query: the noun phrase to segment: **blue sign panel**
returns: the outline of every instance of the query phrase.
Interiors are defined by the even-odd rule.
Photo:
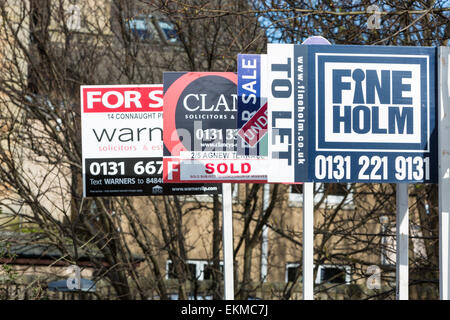
[[[290,45],[289,60],[292,66],[286,67],[286,75],[292,74],[289,88],[282,89],[282,82],[278,78],[279,87],[269,95],[269,122],[272,130],[277,128],[277,110],[271,110],[272,102],[290,90],[290,101],[285,100],[283,112],[292,112],[288,121],[292,127],[291,165],[287,177],[291,182],[308,181],[335,182],[437,182],[437,138],[435,96],[435,48],[417,47]],[[283,51],[277,48],[281,44],[268,51],[270,68],[277,70],[276,61],[279,57],[271,59],[271,52],[278,54]],[[269,144],[269,154],[271,165],[279,163],[279,156]],[[271,74],[268,87],[276,88],[275,78]],[[271,143],[276,144],[277,137],[273,135]],[[269,181],[279,180],[275,176],[273,180],[269,173]],[[278,122],[288,128],[286,122]],[[300,143],[307,141],[307,145]]]
[[[258,156],[262,156],[267,157],[267,90],[264,85],[267,83],[266,76],[267,70],[266,55],[250,54],[238,54],[238,102],[237,125],[238,131],[237,135],[238,147],[237,155]]]

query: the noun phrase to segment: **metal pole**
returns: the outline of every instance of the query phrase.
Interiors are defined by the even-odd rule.
[[[224,276],[224,300],[234,300],[234,277],[233,236],[232,204],[232,189],[230,183],[224,183],[222,187],[222,195],[223,217],[223,242]]]
[[[303,203],[304,201],[303,210],[303,300],[314,300],[314,185],[311,181],[303,184]],[[312,44],[331,45],[329,41],[321,36],[311,36],[302,43],[304,45]]]
[[[450,60],[450,47],[440,47],[438,53],[438,93],[438,117],[439,121],[438,128],[438,152],[439,174],[439,182],[438,186],[439,194],[439,262],[440,300],[450,300],[450,276],[449,272],[450,262],[450,248],[449,244],[450,238],[449,234],[450,230],[450,144],[447,139],[450,135],[450,119],[449,115],[450,93],[450,86],[449,81],[450,77],[448,64]]]
[[[409,224],[408,192],[408,183],[397,183],[396,200],[397,209],[396,220],[396,292],[396,296],[397,300],[408,300],[409,294],[409,273],[408,258]]]
[[[446,203],[447,211],[441,211],[439,215],[439,259],[440,281],[440,300],[449,300],[450,295],[449,274],[449,256],[449,240],[450,242],[449,234],[450,224],[449,213],[448,209],[450,204]],[[446,190],[448,191],[448,185]]]
[[[268,229],[267,225],[264,225],[262,231],[261,257],[261,281],[264,282],[266,281],[268,270]],[[268,183],[264,185],[263,194],[263,207],[264,213],[267,209],[269,205],[270,190],[270,186]]]
[[[303,184],[303,300],[314,300],[314,184],[310,182]]]

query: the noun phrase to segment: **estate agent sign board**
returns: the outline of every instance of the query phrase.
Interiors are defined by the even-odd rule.
[[[134,196],[176,194],[191,194],[214,193],[220,192],[220,185],[181,185],[164,184],[162,175],[163,165],[163,145],[162,140],[163,132],[163,89],[162,85],[112,85],[108,86],[81,86],[82,149],[83,165],[83,196]]]
[[[269,163],[268,182],[379,182],[402,183],[437,182],[437,134],[436,119],[437,115],[435,86],[436,48],[414,47],[268,44],[269,83],[268,81],[269,139]]]

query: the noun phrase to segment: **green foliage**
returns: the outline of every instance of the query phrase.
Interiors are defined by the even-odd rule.
[[[16,280],[17,282],[19,276],[17,272],[11,265],[7,263],[2,263],[4,264],[0,264],[1,269],[0,269],[5,276],[0,278],[0,285],[5,284],[9,284],[16,283]],[[4,258],[13,260],[17,256],[13,253],[11,253],[10,246],[11,248],[11,244],[8,242],[4,244],[0,242],[0,258]]]

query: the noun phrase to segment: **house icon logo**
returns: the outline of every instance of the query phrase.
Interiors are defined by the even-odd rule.
[[[317,150],[329,151],[336,150],[385,152],[396,152],[400,150],[407,150],[411,152],[430,152],[430,136],[433,129],[432,119],[435,107],[433,97],[434,77],[432,59],[435,53],[427,48],[418,52],[401,48],[385,48],[376,50],[362,46],[331,46],[327,52],[316,52],[315,56],[317,81],[315,111],[317,140],[316,145]]]
[[[163,187],[162,187],[158,185],[154,186],[152,189],[152,193],[155,194],[162,194],[163,192]]]

